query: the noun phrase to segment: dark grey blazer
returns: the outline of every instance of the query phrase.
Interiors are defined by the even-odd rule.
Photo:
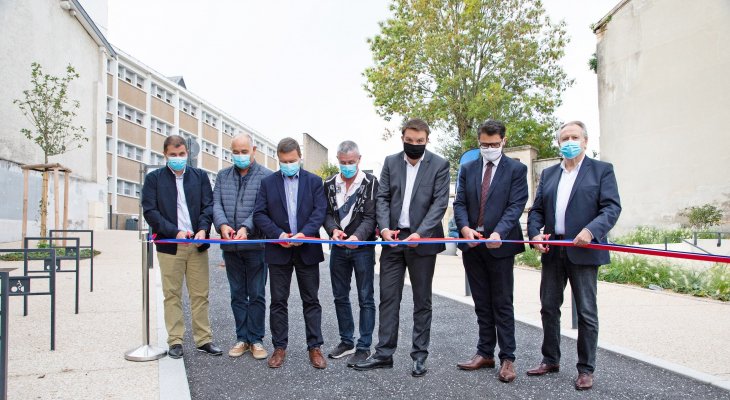
[[[416,176],[411,198],[409,214],[411,223],[410,230],[424,238],[439,237],[444,237],[442,220],[448,205],[450,177],[448,161],[430,152],[426,151]],[[386,229],[394,230],[398,228],[398,221],[402,209],[407,173],[404,152],[399,153],[386,157],[383,165],[378,192],[376,199],[376,215],[378,224],[381,230]],[[434,255],[444,250],[444,244],[419,245],[415,250],[418,255]]]

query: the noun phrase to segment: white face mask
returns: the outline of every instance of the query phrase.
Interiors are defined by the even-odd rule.
[[[483,158],[487,161],[491,161],[491,162],[495,161],[500,158],[502,152],[502,148],[501,146],[498,148],[480,148],[480,151]]]

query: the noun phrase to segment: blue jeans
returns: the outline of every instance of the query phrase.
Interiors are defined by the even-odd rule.
[[[563,295],[567,281],[570,281],[571,290],[575,299],[578,317],[578,333],[577,344],[578,362],[576,366],[579,373],[587,372],[592,374],[595,369],[595,364],[599,326],[598,321],[597,298],[597,280],[598,266],[573,264],[568,258],[565,247],[554,246],[543,258],[540,290],[541,312],[544,335],[542,346],[543,363],[555,365],[559,364],[561,355],[560,346],[560,321],[561,313],[560,308],[563,302]]]
[[[226,266],[226,271],[229,283],[231,295],[231,305],[235,322],[237,341],[249,343],[262,343],[265,332],[265,313],[266,309],[265,294],[265,289],[267,277],[267,268],[264,262],[264,250],[245,250],[243,251],[224,251],[223,256]]]
[[[373,246],[361,246],[356,249],[350,249],[332,245],[330,260],[330,272],[339,331],[341,341],[349,344],[354,345],[354,320],[349,296],[352,276],[354,270],[360,310],[359,327],[359,337],[356,348],[360,350],[369,350],[372,343],[372,334],[375,323],[374,287],[374,275],[375,253]]]

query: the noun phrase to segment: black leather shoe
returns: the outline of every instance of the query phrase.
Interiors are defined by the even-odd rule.
[[[182,357],[183,357],[183,348],[181,344],[174,344],[169,347],[168,354],[169,357],[174,359],[178,359]]]
[[[381,368],[393,368],[393,361],[392,357],[389,357],[382,359],[374,357],[370,357],[364,361],[353,366],[353,369],[361,371],[365,371],[370,370]]]
[[[203,346],[197,347],[197,350],[214,356],[218,356],[222,355],[222,351],[215,343],[211,342],[204,344]]]
[[[425,364],[427,360],[423,359],[416,359],[418,360],[414,360],[412,371],[412,376],[415,377],[423,377],[427,372],[428,371]]]

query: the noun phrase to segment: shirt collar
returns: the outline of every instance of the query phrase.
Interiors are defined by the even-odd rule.
[[[187,166],[184,168],[182,174],[181,174],[178,176],[174,170],[168,166],[167,168],[170,170],[176,179],[181,179],[183,178],[185,173],[187,169]]]
[[[565,167],[565,160],[561,161],[560,166],[563,172],[568,173],[578,172],[582,165],[585,160],[585,155],[582,160],[577,164],[573,171],[569,172],[567,170]]]
[[[361,170],[358,170],[358,171],[354,180],[353,183],[358,184],[360,184],[365,177],[365,173]],[[338,185],[344,185],[345,183],[346,182],[342,179],[342,175],[343,174],[339,173],[336,176],[335,181],[336,179],[335,183]]]
[[[425,151],[423,155],[420,159],[419,159],[415,165],[411,165],[407,156],[404,152],[404,157],[403,157],[406,162],[409,165],[413,167],[415,167],[419,166],[419,165],[424,158],[426,154]]]
[[[496,168],[504,155],[502,152],[497,160],[493,161],[492,162],[493,166]],[[488,163],[490,161],[488,161],[483,157],[482,156],[483,166],[484,168]]]

